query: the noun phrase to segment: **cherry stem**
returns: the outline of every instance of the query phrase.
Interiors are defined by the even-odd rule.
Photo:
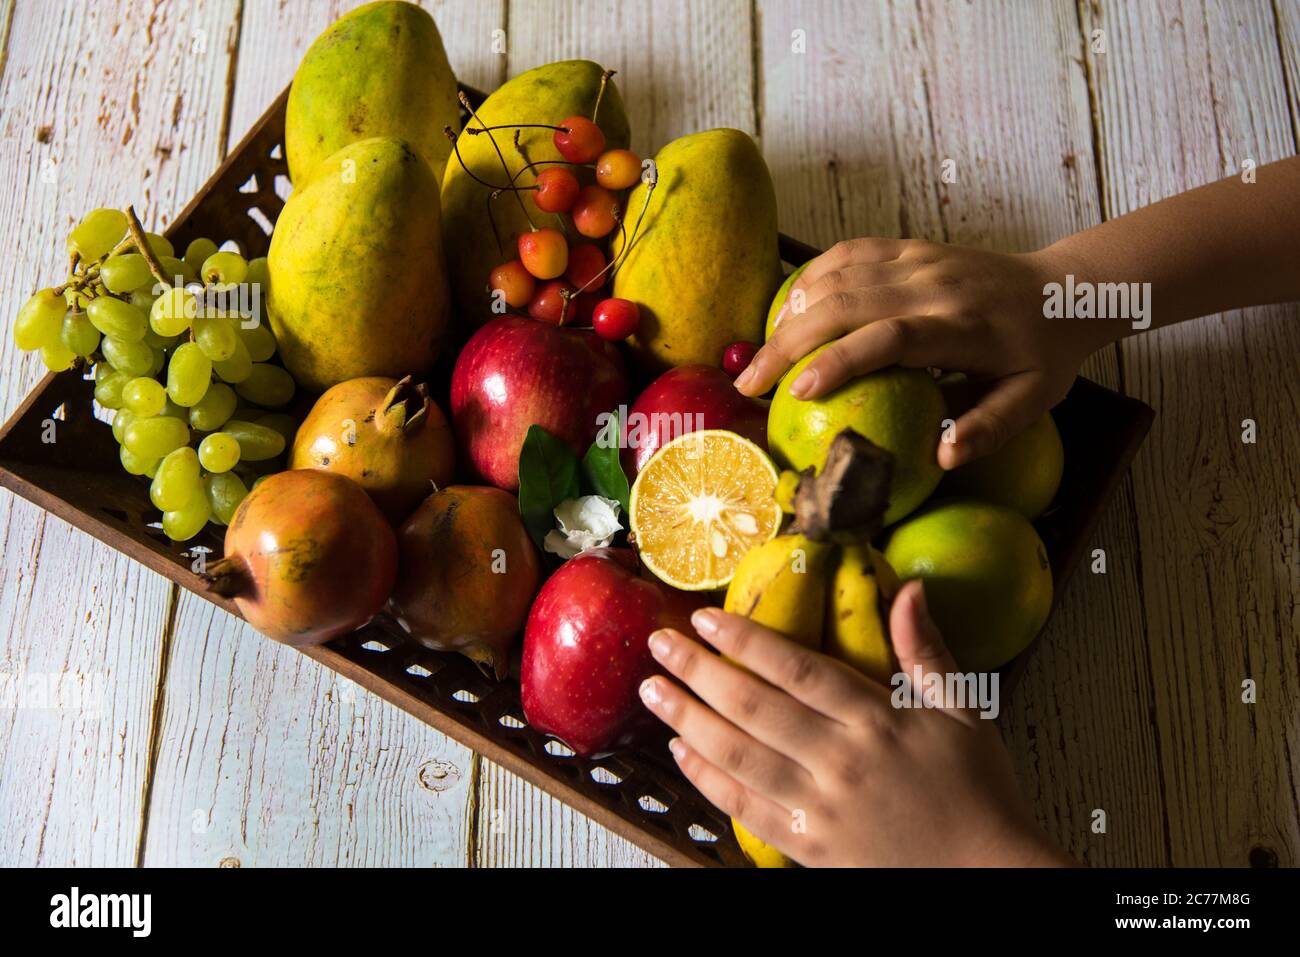
[[[533,186],[524,187],[500,186],[485,181],[468,168],[459,152],[457,138],[450,126],[445,126],[443,130],[444,134],[452,143],[457,159],[464,170],[474,181],[490,189],[500,192],[512,190],[531,190],[537,188]]]
[[[138,250],[148,265],[152,274],[159,284],[166,287],[172,286],[174,281],[167,279],[161,265],[147,241],[144,230],[138,218],[132,205],[128,205],[126,209],[129,232]]]
[[[475,135],[494,130],[530,128],[540,128],[567,133],[571,132],[570,128],[548,124],[532,123],[522,123],[520,124],[504,124],[491,126],[465,127],[464,132],[470,135]]]
[[[597,118],[602,99],[609,81],[617,72],[616,70],[605,70],[602,74],[597,97],[592,116],[592,122],[595,123]]]
[[[561,291],[562,298],[576,297],[587,291],[605,273],[616,269],[627,257],[638,233],[652,194],[657,182],[657,176],[648,182],[645,201],[630,238],[627,234],[623,217],[616,206],[614,213],[619,225],[620,233],[623,240],[619,255],[611,260],[606,266],[579,289],[570,294],[565,291]]]
[[[465,94],[462,90],[458,95],[459,101],[466,109],[474,120],[478,122],[487,134],[508,178],[512,177],[511,172],[500,148],[491,132],[478,116],[474,108]],[[521,197],[516,190],[512,190],[523,214],[533,231],[537,229]]]

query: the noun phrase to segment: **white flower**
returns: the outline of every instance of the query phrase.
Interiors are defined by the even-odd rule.
[[[543,542],[545,551],[558,555],[565,561],[588,549],[608,546],[622,527],[619,518],[620,506],[617,501],[597,495],[590,495],[566,500],[555,508],[553,513],[560,528],[548,532]]]

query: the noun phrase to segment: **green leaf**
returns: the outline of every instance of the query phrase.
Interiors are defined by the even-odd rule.
[[[582,477],[588,493],[600,495],[619,502],[624,516],[628,515],[629,507],[630,487],[620,459],[620,440],[622,433],[621,414],[616,410],[582,460]]]
[[[555,527],[554,508],[565,500],[579,496],[578,459],[571,449],[541,426],[531,425],[520,452],[518,501],[521,517],[526,528],[539,550],[547,533]]]

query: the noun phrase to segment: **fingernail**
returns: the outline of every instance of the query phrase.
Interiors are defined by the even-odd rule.
[[[691,617],[692,625],[701,636],[709,636],[714,634],[718,631],[720,624],[717,615],[717,610],[713,608],[702,608],[695,611]]]
[[[672,640],[666,631],[661,629],[654,632],[649,636],[648,643],[649,650],[654,658],[661,661],[667,657],[671,650],[672,646]]]
[[[924,616],[929,617],[928,605],[923,580],[917,579],[918,585],[917,589],[916,606],[919,612]]]
[[[668,743],[668,747],[674,758],[679,762],[683,760],[686,752],[685,746],[679,737],[673,737]]]
[[[799,375],[792,384],[790,391],[797,398],[801,398],[815,387],[818,381],[818,371],[814,368],[808,368]]]
[[[659,688],[657,679],[653,677],[645,680],[641,683],[639,690],[640,697],[645,705],[652,709],[656,708],[662,701],[662,696]]]
[[[738,390],[742,390],[750,384],[754,380],[756,373],[753,367],[751,359],[751,365],[744,370],[736,379],[734,385]]]

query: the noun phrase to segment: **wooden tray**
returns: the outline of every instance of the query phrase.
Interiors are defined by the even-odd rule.
[[[661,859],[673,865],[745,865],[726,818],[704,800],[678,773],[662,741],[638,751],[597,760],[582,759],[524,724],[517,682],[490,682],[463,656],[431,652],[407,638],[370,626],[344,638],[304,653],[525,779]],[[234,603],[211,595],[191,567],[193,549],[207,547],[217,557],[223,546],[211,527],[183,547],[164,537],[145,481],[123,472],[109,427],[93,416],[93,383],[76,372],[47,375],[0,431],[0,484],[235,615]],[[1037,523],[1050,554],[1058,597],[1083,552],[1104,505],[1147,433],[1154,414],[1148,406],[1080,378],[1055,413],[1065,446],[1067,465],[1060,500],[1067,503]],[[284,203],[276,193],[276,178],[289,176],[282,149],[286,93],[279,97],[166,232],[179,249],[198,236],[237,241],[247,257],[264,255],[270,241],[264,223],[274,223]],[[781,252],[788,264],[799,265],[818,251],[782,235]],[[57,442],[42,442],[46,421],[56,419]],[[1013,679],[1028,652],[1009,667]]]

